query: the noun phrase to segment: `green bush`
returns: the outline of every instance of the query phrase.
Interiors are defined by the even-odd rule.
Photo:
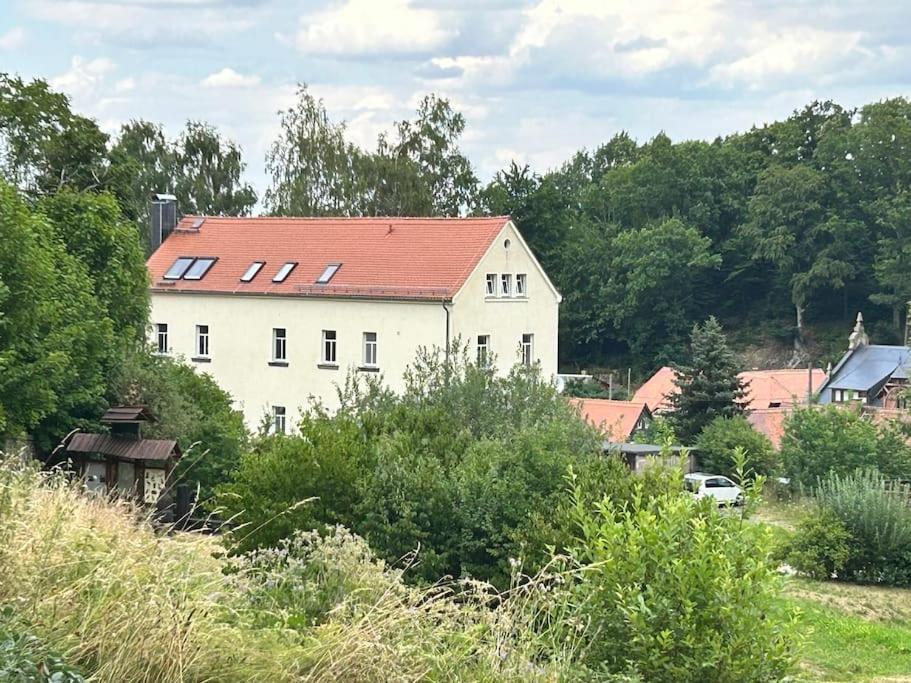
[[[838,577],[847,580],[911,587],[911,493],[909,487],[890,483],[877,470],[867,469],[844,475],[832,473],[820,481],[815,491],[816,502],[823,512],[839,520],[850,534],[850,553]]]
[[[745,417],[741,416],[733,417],[717,417],[706,426],[697,438],[696,446],[700,468],[707,472],[722,474],[729,476],[735,474],[734,452],[739,446],[745,450],[748,460],[748,466],[755,474],[770,475],[778,465],[777,456],[773,446],[767,437],[753,429]]]
[[[786,420],[781,446],[781,456],[785,471],[795,485],[808,489],[816,486],[818,479],[825,477],[830,473],[848,474],[860,467],[875,467],[887,477],[898,478],[911,478],[911,449],[896,425],[876,425],[857,411],[830,405],[823,408],[797,408]]]
[[[579,620],[593,636],[586,650],[585,661],[611,674],[634,674],[648,681],[780,681],[791,669],[794,657],[791,620],[776,612],[776,597],[779,580],[770,553],[771,538],[764,528],[740,523],[739,517],[720,512],[709,504],[677,493],[646,499],[635,498],[631,505],[619,506],[606,498],[593,509],[580,501],[575,512],[580,534],[571,554],[578,565],[579,579],[568,588]]]
[[[0,611],[0,681],[12,683],[82,683],[86,680],[77,669],[67,664],[59,655],[49,652],[37,637],[26,632],[22,626],[17,624],[15,614],[9,606]]]
[[[824,509],[820,509],[811,513],[799,523],[795,532],[786,542],[782,558],[797,571],[819,580],[829,579],[841,574],[850,556],[852,536],[842,522],[833,512]]]

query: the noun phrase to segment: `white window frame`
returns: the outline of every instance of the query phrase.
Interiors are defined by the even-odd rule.
[[[376,332],[363,332],[363,366],[368,367],[378,367],[378,336]]]
[[[240,281],[244,283],[249,283],[255,278],[266,263],[265,261],[253,261],[241,277]]]
[[[209,344],[210,340],[209,333],[209,325],[205,324],[196,324],[196,343],[195,348],[197,357],[207,358],[210,356],[209,349]]]
[[[832,389],[832,403],[843,403],[847,401],[847,394],[846,390],[842,389]]]
[[[286,408],[283,406],[273,405],[273,430],[275,434],[285,434],[287,425],[286,422]]]
[[[336,330],[322,330],[322,349],[321,353],[322,359],[322,363],[329,365],[337,365],[337,340],[338,338]]]
[[[479,367],[488,367],[490,364],[491,342],[491,334],[477,335],[477,341],[476,362]]]
[[[272,360],[276,362],[287,362],[287,328],[273,328],[272,343]]]
[[[496,273],[487,273],[485,280],[485,297],[496,297],[498,290],[498,277]]]
[[[156,323],[155,329],[156,331],[156,337],[157,353],[163,355],[167,355],[169,352],[168,323]]]
[[[515,277],[515,296],[520,297],[527,297],[527,273],[518,273]]]
[[[520,344],[521,346],[521,350],[522,364],[526,366],[531,366],[534,362],[534,333],[523,333]]]
[[[507,273],[505,273],[500,275],[500,295],[504,297],[511,297],[513,292],[512,275]]]

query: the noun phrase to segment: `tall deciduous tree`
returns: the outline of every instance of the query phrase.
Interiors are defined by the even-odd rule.
[[[738,375],[739,369],[733,353],[728,346],[726,338],[720,325],[714,317],[710,317],[702,324],[693,326],[686,361],[676,366],[675,384],[678,390],[670,399],[673,407],[672,420],[676,435],[685,443],[690,443],[704,428],[717,417],[731,417],[744,413],[746,387]]]

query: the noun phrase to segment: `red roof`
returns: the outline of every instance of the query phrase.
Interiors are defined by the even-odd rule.
[[[780,406],[787,406],[806,401],[808,386],[808,369],[772,369],[740,372],[739,376],[747,385],[747,410],[765,409]],[[665,366],[656,371],[634,394],[634,400],[646,403],[652,411],[670,410],[669,398],[678,391],[674,383],[675,373],[672,368]],[[825,372],[817,367],[813,372],[813,391],[818,390],[825,378]]]
[[[645,403],[615,400],[587,398],[588,399],[573,398],[569,401],[579,408],[583,416],[588,422],[604,431],[611,441],[626,441],[631,438],[642,415],[649,416],[649,410]]]
[[[753,429],[767,437],[776,449],[780,448],[781,439],[784,433],[784,422],[786,418],[792,411],[793,407],[781,407],[775,408],[755,409],[748,413],[746,417]]]
[[[475,218],[340,218],[206,217],[198,228],[191,227],[202,219],[188,215],[147,261],[154,291],[236,292],[254,294],[344,296],[421,299],[449,299],[458,292],[502,228],[509,222],[509,217]],[[166,280],[162,277],[178,257],[217,257],[217,261],[200,280]],[[272,283],[273,276],[286,261],[299,263],[283,283]],[[265,265],[248,284],[239,280],[253,261],[265,261]],[[327,285],[315,283],[328,264],[342,264]]]

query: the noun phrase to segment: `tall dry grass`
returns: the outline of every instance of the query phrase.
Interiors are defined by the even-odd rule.
[[[567,606],[548,603],[548,585],[561,579],[558,573],[524,582],[504,595],[481,583],[416,589],[402,583],[400,574],[375,561],[363,541],[341,530],[331,539],[314,539],[296,564],[283,560],[265,565],[255,557],[227,560],[217,538],[156,530],[143,511],[126,502],[89,496],[60,475],[50,475],[0,457],[0,607],[12,606],[18,621],[50,648],[91,676],[91,681],[155,683],[194,681],[545,681],[568,679],[583,638],[575,632],[549,628]],[[303,582],[287,578],[300,568],[308,578]],[[288,558],[286,549],[276,551],[275,557]],[[276,593],[276,584],[290,589]]]

